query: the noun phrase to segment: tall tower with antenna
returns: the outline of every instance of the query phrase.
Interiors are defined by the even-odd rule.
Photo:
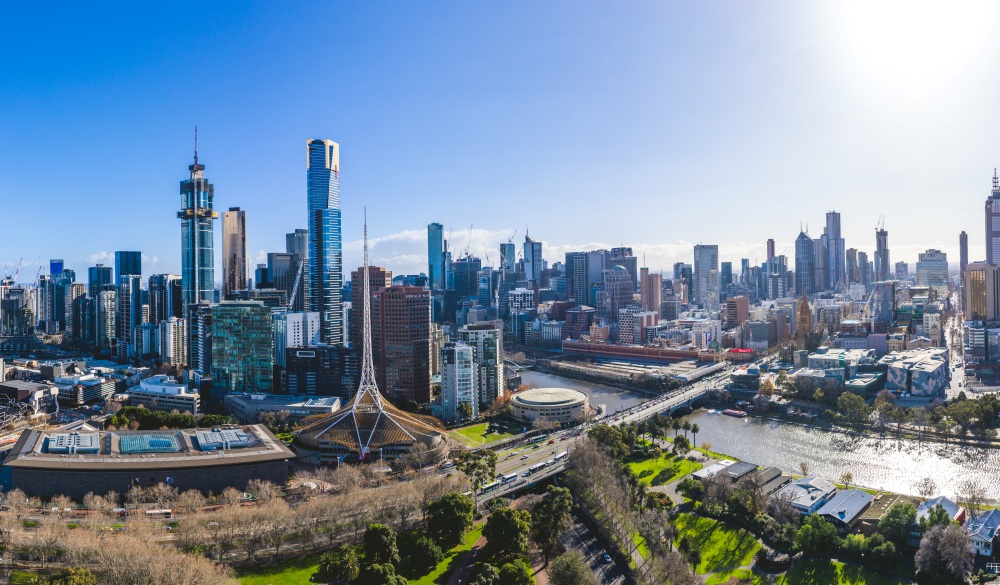
[[[182,263],[182,300],[186,311],[188,305],[212,301],[214,288],[214,220],[218,218],[218,213],[213,210],[214,187],[204,176],[205,166],[199,163],[197,126],[195,127],[194,140],[194,162],[189,167],[189,178],[180,183],[181,209],[177,214],[182,223],[181,253]]]
[[[985,204],[986,251],[986,263],[996,265],[1000,260],[1000,180],[995,167],[992,182],[992,191]]]

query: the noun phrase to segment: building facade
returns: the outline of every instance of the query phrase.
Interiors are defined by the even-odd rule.
[[[345,342],[342,311],[341,288],[343,279],[342,270],[342,231],[339,186],[339,145],[333,141],[312,139],[307,142],[307,197],[309,240],[307,261],[308,265],[308,311],[320,313],[321,323],[321,338],[324,343],[338,345]]]
[[[204,176],[205,165],[199,164],[196,148],[193,164],[189,166],[190,178],[180,183],[181,209],[176,215],[181,221],[182,293],[184,307],[194,304],[213,301],[215,277],[214,264],[214,221],[219,215],[214,210],[214,187]]]
[[[246,225],[246,212],[237,207],[232,207],[222,214],[223,291],[223,298],[231,299],[234,291],[247,289],[248,280],[247,270]]]
[[[710,308],[713,303],[717,306],[719,295],[719,278],[718,271],[719,267],[718,250],[718,245],[694,245],[694,257],[691,298],[694,303]]]
[[[420,404],[428,403],[431,398],[430,385],[431,349],[430,328],[430,291],[421,287],[390,286],[372,294],[371,305],[373,357],[379,385],[390,398],[401,400],[413,400]]]
[[[457,339],[472,348],[476,371],[476,392],[477,402],[484,407],[491,405],[496,399],[502,395],[505,381],[503,357],[503,330],[499,321],[488,321],[464,326],[458,330]]]
[[[480,401],[477,396],[477,371],[474,356],[474,350],[469,345],[459,342],[448,342],[442,350],[441,396],[442,414],[445,420],[451,422],[466,419],[474,419],[478,417]],[[462,416],[461,404],[468,404],[469,416]]]
[[[272,310],[259,301],[225,301],[211,307],[212,335],[211,345],[213,390],[220,396],[232,392],[271,392],[273,385],[273,353]]]

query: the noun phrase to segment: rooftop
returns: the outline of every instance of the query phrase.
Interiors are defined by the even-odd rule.
[[[850,489],[840,491],[829,501],[820,508],[817,513],[822,516],[827,516],[835,519],[845,524],[849,524],[855,520],[862,512],[870,506],[873,500],[873,496],[865,491],[857,489]]]
[[[587,396],[581,392],[575,390],[564,388],[536,388],[522,391],[514,395],[513,401],[529,405],[539,405],[550,406],[562,404],[570,404],[586,400]]]

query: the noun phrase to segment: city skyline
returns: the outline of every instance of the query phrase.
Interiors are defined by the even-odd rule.
[[[5,140],[0,142],[4,200],[40,202],[51,208],[82,199],[101,203],[76,209],[75,217],[88,225],[110,220],[128,205],[131,221],[91,233],[82,245],[57,232],[40,241],[30,237],[30,204],[6,213],[3,263],[36,266],[58,257],[79,274],[120,249],[143,250],[145,273],[181,273],[176,229],[161,218],[175,211],[176,170],[189,161],[191,126],[202,125],[202,158],[219,188],[217,209],[239,206],[248,212],[248,256],[252,267],[269,251],[281,250],[282,235],[302,226],[301,139],[320,135],[342,143],[349,175],[344,185],[344,270],[360,266],[360,207],[366,204],[386,219],[372,239],[372,259],[401,273],[421,272],[424,225],[440,221],[464,248],[469,223],[487,229],[494,237],[473,237],[473,249],[495,246],[526,225],[552,258],[570,250],[631,245],[656,270],[689,258],[693,244],[719,244],[721,259],[763,258],[766,238],[776,238],[778,253],[791,257],[798,221],[817,228],[831,208],[844,213],[843,236],[851,247],[874,252],[874,225],[885,214],[894,259],[913,263],[920,252],[932,247],[958,257],[955,233],[970,232],[970,260],[984,259],[984,241],[975,223],[1000,153],[996,138],[980,130],[999,119],[994,107],[1000,83],[985,75],[999,54],[987,32],[997,17],[994,6],[973,4],[943,13],[923,4],[906,14],[875,8],[859,25],[856,4],[721,6],[637,5],[622,8],[611,21],[579,11],[525,5],[526,17],[513,20],[484,7],[456,9],[445,23],[431,10],[336,6],[226,9],[200,6],[200,19],[184,24],[201,44],[171,40],[180,11],[151,14],[161,25],[135,32],[122,23],[135,15],[70,13],[57,31],[80,52],[61,64],[28,18],[0,44],[21,57],[0,66],[10,83],[0,90]],[[344,56],[335,63],[320,63],[290,39],[329,36],[331,49]],[[45,172],[39,153],[53,134],[73,147],[60,157],[63,173]],[[109,29],[125,31],[130,53],[78,35]],[[542,223],[568,199],[603,212]],[[170,88],[192,71],[206,71],[196,98]],[[406,51],[380,51],[368,38],[394,34]],[[103,189],[100,172],[113,159],[120,188]],[[636,209],[662,210],[663,221],[632,222]],[[521,50],[497,52],[490,49],[505,38],[519,38]],[[788,226],[774,222],[773,205],[788,210]],[[714,221],[709,227],[682,218],[704,216]],[[307,83],[294,76],[308,63]],[[464,56],[452,51],[458,42],[469,48]],[[533,213],[513,203],[531,200]]]

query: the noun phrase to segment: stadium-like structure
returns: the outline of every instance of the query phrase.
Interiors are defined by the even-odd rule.
[[[363,359],[359,388],[353,398],[341,409],[331,414],[303,420],[306,424],[296,435],[294,446],[301,459],[319,463],[328,463],[336,461],[358,461],[395,458],[410,452],[414,444],[421,443],[432,449],[443,445],[444,427],[438,419],[404,412],[391,404],[381,394],[377,385],[372,356],[369,272],[367,233],[367,221],[364,230]]]

